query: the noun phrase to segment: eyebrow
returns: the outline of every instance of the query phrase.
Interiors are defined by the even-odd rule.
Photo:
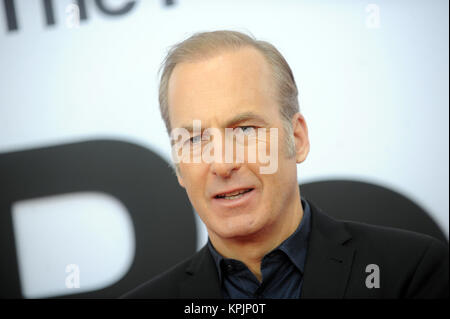
[[[225,127],[230,127],[240,123],[252,120],[258,122],[264,126],[268,125],[267,121],[261,116],[255,113],[251,112],[245,112],[239,114],[235,116],[231,119],[227,121]]]
[[[255,121],[262,125],[263,126],[268,126],[268,122],[261,116],[253,112],[249,111],[250,112],[245,112],[238,114],[225,122],[225,127],[231,127],[243,122],[251,121]],[[193,132],[193,125],[189,124],[181,127],[183,128],[190,132]],[[204,127],[202,127],[203,131]]]

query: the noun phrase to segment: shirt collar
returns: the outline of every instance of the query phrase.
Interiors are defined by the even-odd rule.
[[[304,267],[306,259],[307,247],[310,230],[310,220],[311,210],[308,202],[302,199],[303,212],[303,216],[301,221],[295,232],[291,235],[274,250],[282,250],[302,274],[304,273]]]
[[[271,252],[278,250],[283,251],[302,274],[304,273],[304,267],[306,259],[307,247],[308,239],[310,231],[310,227],[311,211],[310,206],[306,200],[301,199],[303,210],[303,216],[299,225],[293,234],[292,234],[276,248]],[[223,262],[225,258],[217,252],[208,237],[208,241],[207,245],[216,265],[220,282],[222,282],[222,272]],[[264,256],[266,257],[271,253],[270,252]]]

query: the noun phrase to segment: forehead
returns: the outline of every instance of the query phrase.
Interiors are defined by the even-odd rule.
[[[196,62],[180,63],[174,69],[169,82],[168,92],[169,114],[172,127],[178,127],[187,122],[197,119],[213,124],[217,124],[239,113],[251,112],[271,117],[277,108],[274,96],[274,87],[272,74],[270,66],[260,52],[253,48],[244,48],[237,51],[228,51],[220,53],[210,58]]]

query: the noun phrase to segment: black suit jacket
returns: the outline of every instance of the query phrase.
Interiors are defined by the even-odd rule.
[[[408,231],[347,221],[338,221],[323,213],[311,203],[311,230],[303,281],[302,298],[449,298],[449,262],[448,245],[429,236]],[[206,245],[202,249],[189,258],[123,296],[123,298],[222,298],[221,289],[215,264]],[[366,272],[366,267],[371,264],[377,265],[379,270],[379,288],[367,288],[365,279],[373,272]]]

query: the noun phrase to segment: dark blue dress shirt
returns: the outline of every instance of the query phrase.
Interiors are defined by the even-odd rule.
[[[230,299],[285,298],[297,299],[300,298],[303,280],[303,276],[307,250],[311,215],[309,204],[303,199],[301,200],[304,212],[303,218],[295,232],[284,241],[276,248],[264,256],[261,263],[261,267],[262,281],[260,282],[244,263],[238,260],[225,258],[217,252],[210,241],[208,239],[208,247],[213,257],[218,271],[222,292],[224,298]]]

